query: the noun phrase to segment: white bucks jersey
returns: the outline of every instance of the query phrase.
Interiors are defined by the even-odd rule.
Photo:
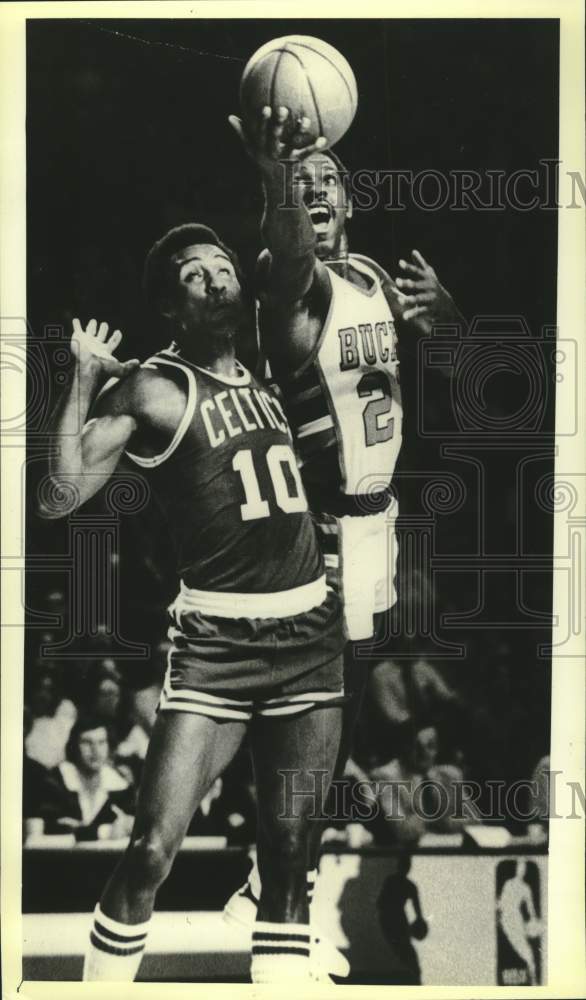
[[[366,277],[370,287],[363,289],[342,278],[329,267],[332,290],[330,309],[317,345],[308,361],[281,385],[289,417],[295,428],[304,481],[312,510],[334,514],[352,509],[351,499],[389,489],[400,449],[402,432],[402,409],[394,322],[377,274],[364,260],[352,255],[350,261],[352,267]]]

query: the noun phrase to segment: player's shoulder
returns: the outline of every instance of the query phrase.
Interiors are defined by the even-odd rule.
[[[376,261],[374,259],[363,254],[351,253],[350,256],[350,261],[356,261],[360,264],[370,269],[381,282],[384,285],[388,283],[389,285],[394,286],[394,282],[386,270]]]
[[[185,393],[177,379],[172,373],[172,366],[157,364],[157,356],[150,358],[128,377],[122,380],[114,379],[105,384],[101,391],[96,404],[96,415],[106,414],[115,415],[124,413],[138,418],[153,416],[163,407],[167,409],[175,396],[178,402],[184,401]]]
[[[355,261],[363,268],[368,269],[378,283],[394,318],[397,319],[397,298],[400,293],[394,280],[382,266],[375,260],[365,255],[352,253],[349,258]]]

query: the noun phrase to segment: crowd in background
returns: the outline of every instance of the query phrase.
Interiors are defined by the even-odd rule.
[[[414,847],[426,833],[451,834],[477,823],[500,823],[517,835],[532,830],[545,840],[547,809],[548,697],[547,672],[540,663],[523,662],[531,645],[515,639],[514,633],[487,633],[466,637],[466,657],[452,660],[434,658],[428,641],[392,642],[365,663],[368,678],[359,722],[345,776],[329,803],[325,837],[359,846],[370,843]],[[49,653],[58,643],[59,631],[29,629],[25,667],[23,807],[26,835],[72,833],[79,839],[122,838],[130,833],[139,782],[166,668],[168,644],[164,637],[164,603],[159,586],[154,605],[142,604],[134,586],[134,626],[127,624],[151,648],[148,657],[135,662],[115,656],[116,639],[102,627],[91,639],[78,640],[79,656],[64,658]],[[188,834],[223,837],[229,845],[254,843],[256,815],[254,779],[246,743],[224,775],[216,781],[192,820]],[[53,589],[44,594],[44,603],[68,628],[65,592]],[[508,815],[497,814],[507,800],[501,795],[496,805],[490,789],[499,783],[505,791],[521,784],[507,805]],[[150,579],[146,563],[143,579]],[[534,792],[525,783],[533,779]]]

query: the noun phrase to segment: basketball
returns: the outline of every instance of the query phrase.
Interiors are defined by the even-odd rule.
[[[282,106],[289,109],[293,125],[305,116],[312,124],[299,140],[301,145],[308,145],[320,136],[324,136],[329,146],[334,145],[346,132],[353,120],[357,107],[357,88],[354,74],[347,60],[332,46],[317,38],[299,35],[290,35],[270,41],[256,51],[245,66],[240,85],[240,102],[245,122],[258,115],[264,105],[274,109]]]

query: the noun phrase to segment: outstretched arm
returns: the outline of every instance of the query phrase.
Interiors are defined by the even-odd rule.
[[[284,296],[291,302],[301,298],[310,290],[316,265],[315,247],[316,239],[312,223],[303,201],[302,187],[295,181],[295,167],[298,162],[326,145],[326,138],[320,137],[312,144],[303,146],[304,136],[311,123],[308,118],[302,119],[292,128],[287,107],[280,107],[274,112],[266,105],[256,119],[246,125],[234,115],[229,117],[230,123],[239,136],[247,153],[256,163],[260,172],[265,202],[261,228],[263,238],[271,256],[271,265],[267,275],[267,292]]]
[[[112,415],[103,415],[86,424],[88,414],[99,388],[108,377],[123,379],[140,367],[137,359],[122,364],[112,355],[123,338],[118,330],[108,336],[108,325],[91,320],[85,330],[75,318],[71,347],[74,358],[73,374],[69,388],[60,402],[52,422],[53,441],[49,459],[49,471],[53,486],[52,497],[67,496],[67,505],[59,504],[58,499],[50,500],[45,496],[39,500],[38,513],[47,520],[64,516],[85,502],[101,488],[113,472],[137,424],[131,412]]]
[[[330,286],[325,267],[315,255],[316,234],[303,198],[303,188],[297,168],[299,163],[313,152],[323,148],[327,141],[323,136],[307,146],[303,144],[311,122],[306,117],[293,126],[287,108],[272,109],[266,106],[254,121],[245,123],[232,115],[229,119],[249,155],[259,168],[264,194],[264,210],[260,228],[265,245],[257,271],[257,293],[261,309],[259,319],[262,337],[270,340],[270,356],[273,361],[281,359],[289,367],[303,362],[313,348],[321,327],[319,319],[309,322],[309,314],[326,315]]]

